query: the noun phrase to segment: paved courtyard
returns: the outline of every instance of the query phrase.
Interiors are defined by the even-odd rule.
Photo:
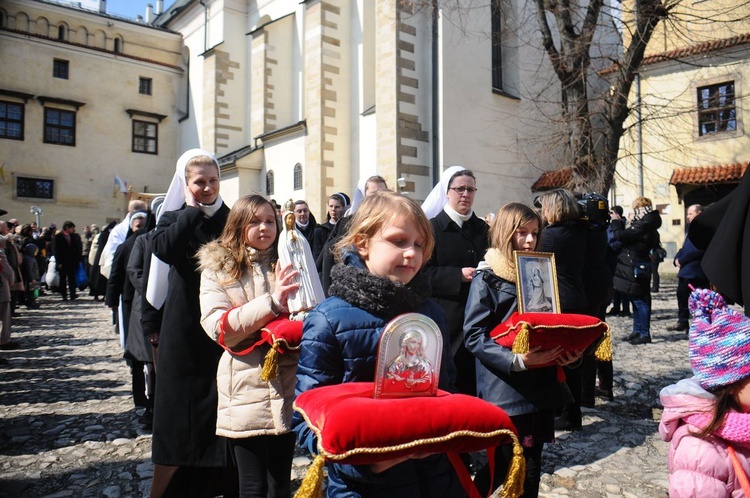
[[[150,460],[150,434],[139,428],[129,392],[129,371],[124,361],[108,308],[86,296],[70,302],[61,302],[58,296],[42,296],[39,310],[20,309],[13,326],[13,338],[21,344],[17,350],[0,351],[4,364],[0,365],[0,497],[147,497],[153,467]],[[652,321],[653,344],[632,346],[619,340],[630,332],[631,319],[617,316],[610,321],[615,342],[615,400],[607,402],[597,399],[596,409],[584,409],[584,430],[572,433],[559,433],[556,443],[547,447],[541,497],[667,497],[666,445],[656,434],[659,416],[658,392],[662,387],[690,375],[686,333],[665,331],[676,320],[675,281],[663,278],[661,292],[655,294]],[[294,474],[299,481],[311,460],[300,453],[295,460]]]

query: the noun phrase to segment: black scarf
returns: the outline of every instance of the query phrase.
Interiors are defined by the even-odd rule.
[[[403,313],[414,312],[425,303],[431,294],[431,286],[429,281],[423,273],[419,272],[408,285],[392,281],[386,277],[375,275],[367,270],[339,263],[331,269],[331,277],[332,283],[329,289],[329,295],[338,297],[353,305],[387,321]]]

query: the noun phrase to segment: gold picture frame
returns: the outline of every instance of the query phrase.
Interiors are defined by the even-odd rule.
[[[561,310],[554,253],[519,251],[514,251],[514,256],[516,267],[516,281],[519,313],[535,312],[550,313],[560,313]]]

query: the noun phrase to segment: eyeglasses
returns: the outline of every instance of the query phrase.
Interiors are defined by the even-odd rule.
[[[473,187],[465,187],[461,186],[463,187],[449,187],[449,190],[452,190],[461,195],[467,192],[471,195],[475,193],[478,189]]]

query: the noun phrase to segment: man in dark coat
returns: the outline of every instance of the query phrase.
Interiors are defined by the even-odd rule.
[[[310,211],[307,202],[303,200],[299,200],[294,202],[293,208],[296,222],[295,225],[296,229],[300,231],[306,239],[312,249],[313,240],[313,236],[317,223],[315,217]]]
[[[673,264],[679,268],[677,292],[678,314],[677,323],[666,328],[671,331],[687,331],[689,327],[689,315],[688,302],[691,291],[689,287],[698,288],[707,288],[709,284],[708,280],[700,265],[705,251],[697,248],[691,241],[689,236],[686,236],[682,247],[675,256]],[[694,204],[688,208],[686,216],[689,225],[702,211],[702,205]]]
[[[82,256],[82,243],[79,235],[75,233],[75,224],[71,221],[64,221],[61,232],[55,235],[53,241],[53,248],[56,264],[60,277],[59,286],[63,301],[68,301],[68,289],[72,300],[77,299],[76,288],[76,281],[75,274]]]

